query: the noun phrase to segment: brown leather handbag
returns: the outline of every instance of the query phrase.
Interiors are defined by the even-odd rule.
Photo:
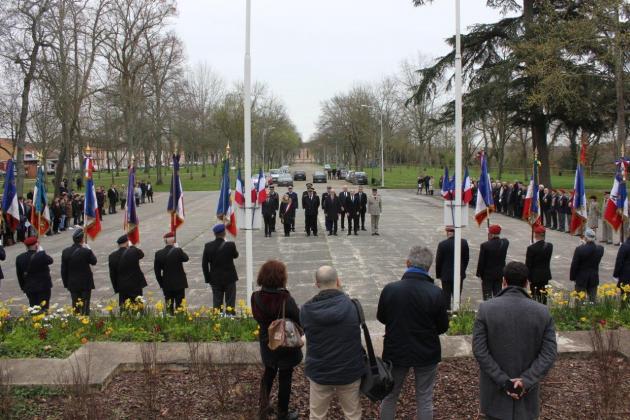
[[[279,348],[301,348],[304,344],[302,329],[293,321],[285,317],[286,298],[282,305],[282,313],[281,317],[273,321],[268,328],[268,336],[269,338],[268,345],[271,350],[275,350]]]

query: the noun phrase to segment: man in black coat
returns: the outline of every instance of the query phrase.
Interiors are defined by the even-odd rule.
[[[447,331],[449,324],[446,303],[441,290],[433,284],[433,280],[428,273],[433,261],[433,254],[428,248],[421,246],[412,247],[406,260],[406,270],[401,280],[387,284],[381,293],[378,304],[377,319],[386,326],[382,357],[393,364],[394,389],[383,401],[380,408],[382,419],[394,419],[397,400],[410,367],[414,370],[416,387],[415,392],[418,418],[427,419],[432,418],[432,399],[438,364],[441,359],[441,348],[439,336]]]
[[[362,231],[366,231],[365,224],[365,215],[367,211],[367,196],[363,191],[363,187],[359,185],[357,194],[359,197],[360,205],[359,209],[359,213],[361,225],[361,229]]]
[[[229,306],[233,312],[236,302],[236,281],[238,281],[238,277],[234,261],[239,255],[234,242],[225,240],[225,226],[222,222],[213,226],[213,231],[215,236],[215,240],[205,244],[202,260],[202,266],[205,282],[210,284],[213,294],[213,308],[220,308],[223,306],[225,312]]]
[[[168,312],[172,315],[175,309],[182,306],[182,302],[185,297],[185,290],[188,286],[186,274],[184,270],[183,263],[189,261],[188,255],[180,248],[175,244],[175,236],[173,232],[169,232],[164,235],[165,247],[155,253],[154,266],[154,270],[158,284],[163,290]]]
[[[506,238],[500,238],[501,226],[497,225],[491,225],[488,229],[488,241],[481,244],[476,274],[482,281],[482,287],[483,299],[487,300],[498,294],[501,290],[503,274],[503,269],[506,263],[506,259],[509,242]]]
[[[107,193],[109,204],[109,214],[113,214],[116,213],[116,206],[119,199],[119,194],[114,184],[113,183]]]
[[[269,193],[269,187],[267,190],[267,195],[261,206],[261,212],[263,217],[264,225],[265,237],[271,237],[274,230],[275,205],[274,200]]]
[[[291,207],[293,210],[294,215],[295,215],[295,211],[299,208],[298,204],[299,202],[297,193],[293,191],[293,187],[289,185],[288,189],[288,193],[287,193],[289,197],[292,202],[292,206]],[[293,217],[291,224],[291,231],[295,233],[295,217]]]
[[[49,266],[53,263],[53,259],[42,250],[38,250],[39,246],[37,237],[28,237],[23,242],[27,249],[27,251],[17,256],[16,261],[16,269],[18,282],[21,289],[27,296],[30,307],[40,306],[43,312],[47,312],[50,301],[52,284]]]
[[[546,229],[542,226],[538,226],[534,228],[534,234],[535,242],[527,248],[525,264],[528,267],[530,288],[532,298],[544,304],[547,302],[546,287],[551,277],[550,263],[553,251],[553,244],[545,242],[545,237]]]
[[[622,288],[626,286],[630,285],[630,236],[620,247],[617,255],[613,274],[613,278],[617,279],[617,287]]]
[[[337,236],[338,218],[340,207],[340,203],[339,198],[336,194],[335,190],[331,188],[322,202],[322,209],[324,210],[326,223],[326,228],[329,235]]]
[[[597,234],[591,229],[586,229],[584,236],[584,243],[575,249],[570,268],[570,280],[575,282],[575,292],[586,292],[590,301],[595,302],[597,295],[597,288],[599,284],[599,266],[604,253],[604,248],[600,245],[595,244]]]
[[[0,243],[0,261],[4,261],[6,258],[6,254],[4,249],[2,245]],[[0,280],[4,279],[4,276],[1,267],[0,268]]]
[[[351,190],[344,204],[344,207],[346,211],[348,223],[348,235],[352,234],[354,227],[354,235],[358,235],[359,222],[360,202],[360,196],[352,190]]]
[[[451,303],[454,285],[454,257],[455,249],[454,237],[455,231],[453,226],[447,226],[446,229],[447,238],[439,243],[436,254],[436,278],[441,279],[442,285],[442,289],[449,311],[451,308]],[[463,281],[466,276],[466,272],[469,261],[469,248],[467,240],[462,238],[461,241],[461,259],[460,282],[460,299],[463,288]]]
[[[276,231],[276,221],[277,211],[279,210],[280,200],[279,194],[275,191],[275,188],[272,184],[269,188],[268,198],[269,196],[273,205],[273,209],[271,223],[271,231],[274,232]]]
[[[313,188],[309,187],[307,192],[302,198],[302,206],[304,210],[305,218],[305,223],[306,233],[309,237],[312,231],[314,236],[317,236],[317,219],[318,211],[320,204],[320,200]]]
[[[96,265],[97,259],[92,250],[86,245],[84,245],[84,233],[82,229],[76,229],[73,234],[73,245],[63,250],[61,264],[61,276],[64,287],[70,291],[71,296],[72,306],[76,312],[82,315],[90,315],[90,307],[91,291],[95,288],[91,266]]]
[[[339,194],[340,208],[341,230],[345,230],[345,224],[344,226],[346,214],[346,203],[349,198],[350,194],[348,191],[348,188],[345,184],[342,188],[342,190]]]
[[[119,248],[125,248],[120,255],[117,266],[117,285],[119,296],[119,305],[121,309],[125,309],[125,305],[128,299],[131,304],[137,304],[139,299],[143,296],[143,288],[147,286],[146,280],[140,266],[140,260],[145,257],[143,251],[129,243],[127,235],[123,235],[118,239]]]
[[[118,268],[121,256],[126,250],[128,246],[128,239],[125,234],[117,239],[118,249],[110,254],[108,257],[108,262],[110,278],[115,295],[119,293],[119,287]],[[122,310],[124,302],[119,295],[119,305]]]

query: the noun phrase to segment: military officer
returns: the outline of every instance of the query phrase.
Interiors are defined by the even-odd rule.
[[[602,245],[596,245],[596,234],[594,230],[587,228],[584,234],[584,243],[575,249],[570,268],[570,281],[575,282],[575,292],[586,292],[590,301],[595,302],[596,300],[599,282],[599,271],[600,263],[605,251]]]
[[[320,200],[311,185],[308,189],[306,193],[302,198],[302,206],[304,210],[305,217],[305,221],[306,233],[309,237],[312,231],[314,236],[317,236],[317,219],[318,211],[320,204]]]
[[[127,300],[134,304],[137,302],[137,298],[143,296],[143,288],[147,286],[145,277],[140,267],[140,260],[145,257],[143,251],[129,243],[127,235],[123,235],[117,241],[119,248],[116,252],[110,255],[110,269],[116,269],[116,285],[119,295],[119,305],[122,311]]]
[[[299,206],[298,205],[298,194],[293,191],[293,187],[289,185],[288,189],[288,193],[287,193],[292,203],[291,208],[292,209],[294,214],[292,220],[291,218],[291,222],[290,227],[292,232],[295,232],[295,210],[297,210]]]
[[[509,241],[505,238],[500,238],[501,230],[501,225],[491,225],[488,229],[488,241],[481,244],[477,267],[476,276],[482,279],[482,287],[483,299],[487,300],[495,296],[501,291],[502,285],[503,272],[506,262],[507,251],[509,246]]]
[[[213,296],[213,307],[218,309],[222,307],[226,312],[228,307],[234,309],[236,300],[236,281],[238,281],[238,277],[234,261],[239,255],[234,242],[225,240],[225,224],[219,223],[213,227],[213,232],[215,236],[215,240],[205,244],[202,260],[202,268],[204,275],[205,282],[211,285]]]
[[[23,242],[27,250],[16,257],[16,267],[18,282],[21,289],[26,295],[28,299],[30,307],[40,306],[43,312],[47,312],[50,301],[52,284],[49,266],[53,263],[53,259],[44,250],[39,248],[38,238],[34,237],[28,237]]]
[[[445,230],[447,238],[439,243],[436,254],[436,278],[441,280],[443,294],[449,309],[451,308],[451,303],[454,285],[454,257],[455,253],[454,246],[454,236],[455,230],[453,226],[447,226]],[[463,282],[466,276],[466,271],[469,261],[469,248],[467,240],[462,238],[461,241],[461,252],[460,291],[460,296],[463,289]]]
[[[82,229],[76,229],[72,235],[73,245],[63,250],[61,264],[61,275],[63,284],[70,292],[71,296],[72,306],[76,312],[82,315],[90,315],[90,307],[91,291],[95,288],[91,266],[96,265],[97,259],[94,253],[84,242],[84,233]]]
[[[551,277],[550,263],[553,251],[553,244],[546,242],[545,239],[546,229],[542,226],[535,226],[534,233],[535,242],[528,247],[526,253],[526,258],[525,263],[529,271],[530,290],[533,298],[541,303],[546,304],[547,300],[545,289]]]
[[[172,315],[175,309],[182,306],[182,302],[185,297],[185,289],[188,288],[187,277],[182,263],[189,261],[189,257],[175,242],[175,236],[173,232],[168,232],[164,236],[165,247],[155,253],[154,264],[154,270],[158,284],[163,291],[168,312]]]

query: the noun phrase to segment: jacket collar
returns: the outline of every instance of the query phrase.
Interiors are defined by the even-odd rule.
[[[312,298],[312,301],[319,301],[328,299],[337,296],[344,294],[345,293],[341,290],[337,289],[327,289],[320,291],[317,295]]]
[[[427,281],[434,284],[434,280],[427,274],[422,274],[418,272],[411,271],[407,271],[402,275],[402,280],[412,280],[414,281],[423,280]]]
[[[521,287],[517,286],[508,286],[500,291],[497,295],[497,297],[505,295],[517,296],[526,298],[531,299],[531,298],[525,289]]]

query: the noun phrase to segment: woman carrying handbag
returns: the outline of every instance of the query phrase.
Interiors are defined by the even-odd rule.
[[[260,395],[260,419],[266,419],[273,410],[270,405],[269,398],[276,375],[278,376],[278,397],[277,420],[294,420],[298,418],[297,412],[289,412],[289,405],[293,368],[301,362],[303,356],[300,346],[290,347],[281,346],[271,351],[268,331],[271,324],[279,325],[278,321],[283,320],[282,324],[290,325],[299,330],[299,309],[286,287],[288,275],[285,264],[277,260],[268,260],[260,269],[257,279],[257,284],[262,288],[252,294],[251,303],[253,316],[259,324],[260,329],[259,338],[261,358],[265,368],[261,382]]]

